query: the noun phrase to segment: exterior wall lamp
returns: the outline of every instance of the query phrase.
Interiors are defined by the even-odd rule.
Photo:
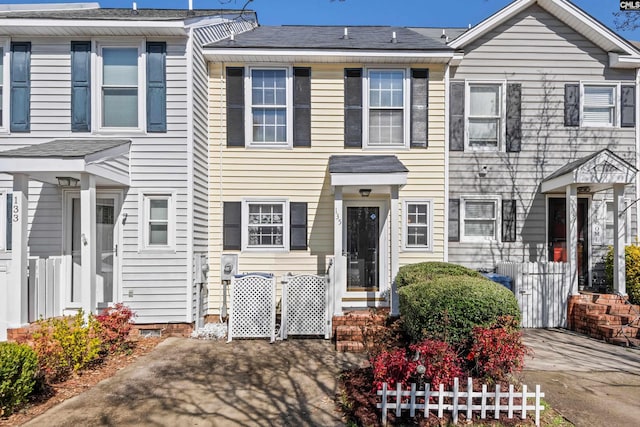
[[[370,189],[366,189],[362,188],[364,189],[359,189],[359,194],[363,197],[369,197],[370,194],[372,190]]]
[[[79,179],[72,177],[56,177],[59,186],[66,187],[77,187],[79,182]]]

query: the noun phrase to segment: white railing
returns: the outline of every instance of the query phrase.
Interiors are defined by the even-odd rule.
[[[512,262],[502,262],[497,264],[496,273],[513,278],[513,290],[522,314],[522,326],[526,328],[543,328],[566,327],[567,321],[567,307],[569,292],[569,281],[567,280],[568,264],[561,262],[528,262],[524,263]]]
[[[394,411],[397,418],[401,417],[403,411],[409,411],[409,416],[414,418],[418,410],[422,412],[424,418],[428,418],[431,411],[437,411],[437,417],[443,419],[445,411],[451,413],[453,424],[458,424],[459,413],[464,413],[467,420],[471,420],[474,414],[479,415],[480,419],[494,418],[499,419],[501,414],[506,413],[507,418],[512,419],[515,413],[519,413],[521,419],[527,419],[527,412],[533,412],[536,426],[540,426],[540,413],[545,409],[541,402],[544,395],[540,390],[540,386],[536,385],[535,392],[527,392],[527,386],[523,385],[521,391],[515,391],[513,385],[509,386],[508,392],[502,392],[498,383],[493,392],[488,392],[486,383],[482,385],[482,391],[473,391],[473,379],[468,377],[466,390],[459,390],[459,379],[455,378],[452,390],[444,391],[444,385],[440,384],[438,390],[431,390],[430,384],[426,384],[422,390],[418,390],[416,384],[411,384],[410,389],[403,389],[402,385],[398,383],[395,389],[389,389],[387,383],[383,383],[383,388],[376,393],[382,397],[382,401],[376,405],[382,412],[382,425],[387,426],[388,411]],[[529,400],[533,400],[533,404],[529,404]]]

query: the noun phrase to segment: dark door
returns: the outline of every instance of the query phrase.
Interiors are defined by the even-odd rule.
[[[379,207],[347,207],[346,241],[347,255],[347,291],[379,291]]]
[[[549,198],[548,227],[549,261],[567,262],[566,234],[566,198]],[[588,247],[589,243],[588,204],[588,199],[582,198],[578,198],[577,239],[577,256],[578,278],[581,289],[587,284],[588,272]]]

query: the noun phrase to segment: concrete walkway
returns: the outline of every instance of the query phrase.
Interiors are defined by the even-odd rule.
[[[337,380],[341,370],[358,365],[365,360],[362,355],[336,353],[331,342],[320,340],[292,340],[271,344],[261,340],[222,342],[169,338],[162,343],[152,352],[90,390],[55,407],[25,425],[34,426],[251,426],[344,426],[339,413],[335,409],[335,395],[337,391]]]
[[[530,388],[540,383],[546,401],[578,427],[591,426],[597,427],[614,426],[619,427],[640,425],[640,350],[615,346],[564,330],[546,330],[526,329],[525,334],[525,343],[534,349],[534,357],[527,360],[525,366],[524,381]]]

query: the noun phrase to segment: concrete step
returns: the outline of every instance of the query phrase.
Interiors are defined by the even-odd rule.
[[[341,352],[346,352],[359,353],[365,351],[365,347],[362,342],[348,341],[337,341],[336,344],[336,351]]]

